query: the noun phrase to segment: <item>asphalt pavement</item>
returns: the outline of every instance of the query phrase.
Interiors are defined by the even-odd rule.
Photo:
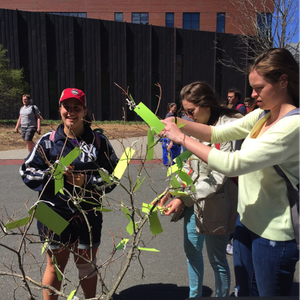
[[[148,225],[144,227],[140,245],[144,247],[157,249],[161,252],[153,252],[141,251],[140,256],[136,256],[132,261],[129,268],[117,290],[114,300],[153,300],[182,300],[188,298],[188,275],[185,256],[183,248],[183,221],[171,222],[169,217],[160,214],[159,218],[164,232],[153,237],[149,229]],[[30,207],[37,201],[37,193],[25,186],[20,177],[18,170],[21,162],[27,155],[27,150],[0,151],[0,215],[3,222],[7,222],[8,217],[19,213],[24,205]],[[103,223],[101,244],[99,249],[98,264],[104,264],[101,273],[108,288],[114,284],[126,259],[121,250],[116,260],[107,264],[113,248],[113,240],[117,243],[121,237],[127,238],[128,234],[125,229],[128,223],[123,213],[118,209],[103,214],[104,219]],[[166,179],[167,168],[161,162],[162,152],[161,145],[158,144],[155,148],[154,160],[146,166],[139,178],[147,177],[134,195],[127,194],[121,186],[116,187],[108,196],[106,200],[117,208],[121,201],[128,204],[132,196],[138,208],[144,203],[149,203],[167,187],[168,183]],[[122,147],[118,141],[111,141],[119,157],[123,153],[125,147],[130,146],[136,147],[136,154],[121,181],[125,188],[130,186],[130,181],[136,180],[141,165],[138,160],[146,153],[145,143],[146,137],[125,140]],[[41,281],[45,266],[44,257],[41,253],[41,243],[35,243],[36,238],[26,240],[27,251],[22,258],[24,262],[25,271],[37,282]],[[16,255],[5,247],[10,247],[16,250],[19,246],[19,237],[10,235],[5,237],[0,231],[0,271],[10,272],[13,270],[20,274]],[[9,276],[0,276],[0,300],[23,299],[28,299],[28,295],[22,287],[22,281]],[[204,260],[204,280],[203,297],[214,297],[214,277],[204,248],[203,252]],[[77,273],[73,261],[69,261],[67,269],[68,277],[76,281]],[[231,272],[231,291],[234,291],[234,277],[232,256],[228,255],[227,257]],[[299,295],[299,273],[298,270],[295,274],[295,280],[293,290],[293,295]],[[42,299],[41,291],[33,287],[34,298],[38,300]],[[67,294],[74,289],[71,282],[66,282],[64,287]],[[30,229],[33,236],[37,231],[34,223]],[[132,144],[137,141],[137,146]]]

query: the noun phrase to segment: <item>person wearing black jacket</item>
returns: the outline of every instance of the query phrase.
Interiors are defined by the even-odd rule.
[[[25,184],[30,188],[39,192],[39,201],[43,201],[48,206],[66,220],[69,224],[62,233],[58,236],[38,220],[38,229],[43,241],[48,238],[49,247],[47,254],[47,265],[43,279],[43,284],[51,286],[59,290],[61,283],[57,278],[53,256],[55,256],[59,268],[63,272],[69,258],[70,250],[74,251],[74,257],[79,273],[82,288],[87,299],[96,296],[97,274],[95,266],[96,260],[96,254],[100,243],[102,223],[102,214],[97,209],[102,205],[102,196],[111,191],[116,186],[103,181],[98,170],[108,174],[112,173],[118,161],[115,152],[107,138],[98,132],[93,132],[90,127],[90,123],[85,121],[87,117],[87,110],[85,102],[85,95],[81,90],[74,88],[67,88],[62,93],[60,100],[60,111],[62,122],[55,131],[49,132],[42,136],[24,162],[20,169],[20,174]],[[60,191],[55,194],[55,179],[52,175],[51,168],[60,157],[64,157],[76,147],[80,148],[81,152],[71,165],[65,167],[63,174],[64,180],[64,194]],[[44,299],[57,299],[58,295],[53,295],[51,290],[43,289]],[[89,263],[76,255],[77,253],[93,263]]]

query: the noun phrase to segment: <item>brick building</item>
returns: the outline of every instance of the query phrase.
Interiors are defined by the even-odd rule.
[[[249,95],[247,76],[219,63],[225,52],[244,68],[246,63],[247,49],[240,50],[236,47],[238,40],[230,16],[234,12],[224,11],[224,3],[231,1],[213,0],[187,0],[183,3],[177,0],[157,2],[153,0],[145,1],[131,0],[130,5],[120,0],[102,1],[91,0],[81,1],[76,0],[28,1],[1,0],[0,13],[0,42],[8,51],[7,55],[15,69],[23,68],[26,80],[30,84],[32,97],[46,119],[54,119],[58,117],[58,99],[62,90],[67,87],[77,87],[83,89],[87,95],[88,105],[97,120],[120,120],[123,116],[124,96],[115,83],[124,88],[128,87],[135,100],[142,101],[155,112],[158,90],[154,83],[160,83],[163,92],[158,116],[165,117],[168,102],[179,102],[179,94],[182,87],[195,80],[202,80],[211,85],[222,98],[226,99],[228,89],[234,86],[240,89],[244,98]],[[18,118],[19,100],[15,108],[4,114],[0,111],[0,118]],[[130,111],[126,111],[127,120],[135,120],[137,116]]]
[[[165,0],[161,1],[157,0],[131,0],[130,2],[122,0],[112,0],[108,1],[90,0],[81,1],[77,0],[54,0],[50,1],[46,0],[20,0],[16,1],[12,0],[1,0],[0,8],[11,9],[16,9],[24,11],[57,13],[71,16],[132,23],[181,28],[186,29],[193,29],[205,31],[238,34],[240,33],[236,26],[235,22],[247,22],[247,20],[238,20],[239,13],[235,11],[235,7],[240,0],[184,0]],[[262,0],[253,0],[251,4],[258,6]],[[266,4],[271,8],[271,1],[266,0]],[[260,12],[265,12],[263,6]]]

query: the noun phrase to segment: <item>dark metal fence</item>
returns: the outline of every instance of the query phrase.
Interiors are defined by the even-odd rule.
[[[8,51],[8,56],[14,68],[23,68],[26,79],[31,87],[31,95],[34,102],[40,109],[45,119],[58,119],[58,101],[61,91],[67,87],[75,87],[80,88],[86,93],[89,110],[94,115],[96,120],[122,120],[125,103],[125,97],[115,83],[124,88],[129,87],[129,91],[137,102],[141,101],[152,110],[156,109],[159,91],[155,85],[158,81],[162,88],[162,100],[158,115],[163,118],[167,111],[167,104],[174,101],[179,102],[179,91],[185,85],[196,80],[203,80],[210,84],[225,99],[229,87],[238,87],[244,96],[247,84],[245,75],[238,73],[233,69],[227,68],[217,63],[218,56],[222,55],[223,51],[216,50],[216,38],[221,38],[221,48],[237,58],[238,54],[234,46],[237,40],[236,36],[228,34],[220,35],[212,32],[208,32],[125,23],[55,15],[37,12],[29,12],[0,9],[0,42]],[[138,118],[135,114],[126,110],[126,118],[134,121]],[[0,118],[6,118],[5,113],[1,112]],[[18,117],[15,111],[14,119]]]

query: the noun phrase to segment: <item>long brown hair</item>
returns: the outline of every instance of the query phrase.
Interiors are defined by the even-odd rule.
[[[200,81],[195,82],[191,83],[182,88],[180,95],[181,96],[181,100],[185,100],[194,104],[201,107],[209,107],[211,112],[210,118],[207,124],[210,125],[214,124],[221,115],[225,115],[229,117],[233,117],[237,118],[241,117],[238,111],[222,106],[220,98],[216,94],[208,84],[204,82]]]
[[[295,106],[299,108],[299,66],[296,61],[292,54],[287,49],[283,48],[272,48],[265,51],[256,58],[253,63],[248,69],[249,73],[255,70],[262,76],[267,79],[274,83],[278,82],[282,74],[286,74],[288,77],[288,83],[287,87],[288,93],[292,98]]]

